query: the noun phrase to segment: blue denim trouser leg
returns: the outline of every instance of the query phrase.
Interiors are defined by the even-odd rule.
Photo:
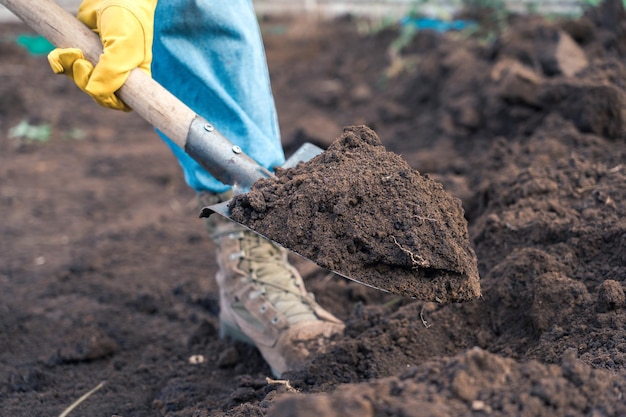
[[[282,164],[284,160],[274,100],[272,95],[264,49],[256,17],[250,0],[160,0],[156,8],[152,71],[153,78],[197,113],[209,121],[230,140],[261,165],[269,169]],[[230,187],[217,180],[169,139],[161,135],[178,159],[184,172],[186,182],[197,191],[225,192]]]

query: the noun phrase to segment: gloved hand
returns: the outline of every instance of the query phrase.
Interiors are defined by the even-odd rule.
[[[129,111],[132,110],[114,94],[126,81],[132,69],[138,67],[151,76],[152,44],[153,38],[154,16],[157,0],[83,0],[78,11],[78,19],[99,34],[104,50],[95,68],[86,58],[81,51],[75,48],[55,49],[47,56],[53,71],[58,74],[62,73],[73,79],[79,88],[88,94],[102,106],[119,110]]]

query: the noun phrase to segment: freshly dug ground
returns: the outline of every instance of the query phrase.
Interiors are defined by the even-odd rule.
[[[365,126],[346,127],[343,134],[322,154],[289,170],[278,169],[275,177],[257,181],[248,193],[236,196],[229,204],[232,218],[329,270],[367,285],[403,296],[443,303],[469,301],[481,296],[475,253],[470,245],[466,222],[460,200],[445,192],[440,184],[422,176],[397,155],[386,151],[376,133]]]
[[[284,375],[289,384],[265,380],[271,371],[253,347],[218,338],[216,271],[212,245],[204,231],[195,196],[185,184],[175,160],[151,128],[137,116],[98,108],[64,77],[52,76],[44,56],[33,56],[15,44],[16,35],[30,32],[22,25],[0,26],[0,368],[0,414],[8,416],[57,416],[83,394],[105,382],[69,416],[435,416],[626,416],[626,90],[626,19],[620,1],[612,1],[574,21],[512,16],[498,35],[485,29],[474,34],[419,32],[408,41],[396,28],[362,32],[365,23],[344,19],[317,25],[307,21],[264,21],[263,28],[286,152],[292,152],[306,140],[327,148],[347,126],[367,125],[376,132],[385,148],[401,156],[411,168],[436,181],[462,202],[471,245],[477,255],[482,297],[466,303],[439,304],[383,293],[330,273],[295,255],[293,260],[320,303],[346,322],[346,330],[326,353],[316,356],[305,370]]]

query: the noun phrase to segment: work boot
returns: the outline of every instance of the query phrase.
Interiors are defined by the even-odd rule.
[[[216,252],[219,268],[216,277],[220,290],[220,335],[255,345],[271,368],[274,376],[280,377],[283,372],[303,369],[311,354],[323,352],[330,337],[343,331],[344,325],[341,321],[317,304],[312,293],[307,292],[300,274],[288,261],[286,250],[225,217],[215,214],[206,219],[208,233],[216,245]],[[229,194],[219,195],[203,193],[200,197],[201,205],[206,206],[228,199]]]

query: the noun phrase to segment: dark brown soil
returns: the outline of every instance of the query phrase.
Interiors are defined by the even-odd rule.
[[[357,32],[355,21],[344,19],[317,26],[309,22],[265,21],[263,27],[285,147],[289,153],[308,140],[327,148],[346,126],[371,126],[387,150],[401,156],[410,167],[440,183],[448,193],[461,200],[481,279],[482,298],[464,303],[440,304],[386,294],[334,275],[298,257],[292,258],[320,303],[346,322],[346,331],[328,351],[315,357],[308,368],[284,376],[301,393],[293,395],[286,385],[266,381],[271,372],[254,348],[217,337],[217,294],[212,244],[205,234],[194,194],[186,187],[174,158],[149,126],[135,115],[101,109],[63,77],[52,76],[44,57],[31,56],[12,41],[26,27],[3,24],[0,28],[0,383],[1,416],[55,416],[103,380],[106,384],[69,414],[89,416],[404,416],[626,416],[626,298],[626,34],[623,8],[604,6],[575,21],[546,20],[536,17],[511,17],[502,36],[419,33],[395,55],[388,52],[400,37],[395,28],[369,33]],[[8,135],[23,120],[34,126],[49,125],[52,133],[46,142]]]
[[[369,286],[403,296],[444,303],[468,301],[480,297],[480,286],[475,253],[470,245],[466,222],[460,200],[445,192],[441,184],[422,176],[397,155],[387,152],[375,132],[364,126],[345,127],[343,134],[320,155],[291,169],[278,171],[275,177],[258,181],[247,194],[236,196],[229,205],[233,219],[328,269]]]

